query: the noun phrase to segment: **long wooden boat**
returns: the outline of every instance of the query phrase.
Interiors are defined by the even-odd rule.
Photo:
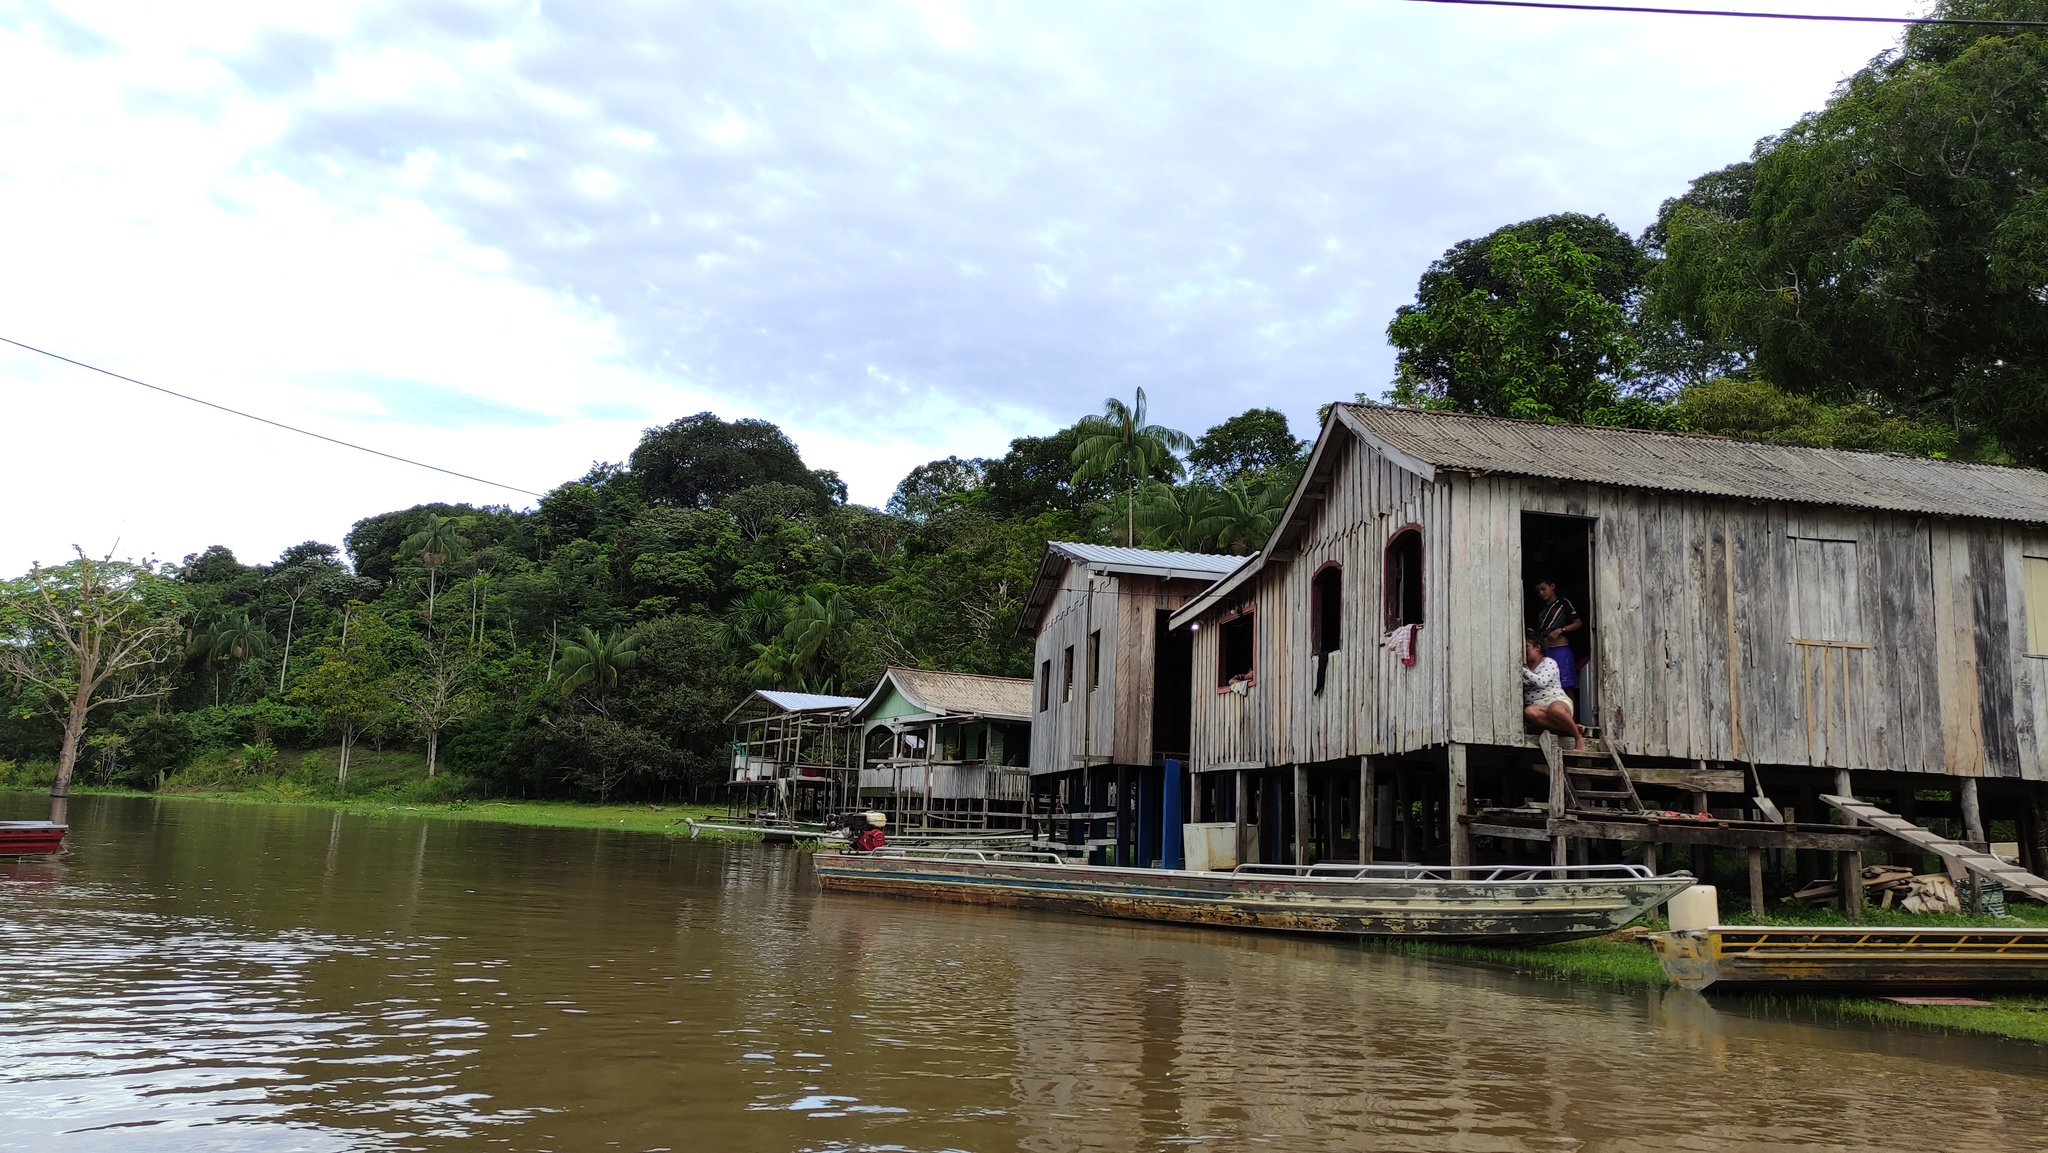
[[[812,857],[823,888],[957,902],[1066,910],[1098,916],[1283,931],[1386,937],[1548,942],[1595,936],[1617,930],[1695,882],[1689,874],[1657,875],[1640,865],[1566,866],[1433,866],[1402,864],[1241,865],[1229,872],[1200,872],[1071,864],[1054,854],[957,850],[886,849],[873,853],[829,852]]]
[[[59,853],[68,826],[47,821],[0,821],[0,856],[15,855],[45,855]]]
[[[826,845],[846,846],[850,839],[844,829],[829,829],[821,823],[748,821],[743,819],[705,820],[685,818],[692,839],[705,832],[752,834],[769,843],[793,843],[799,841],[814,841]],[[890,843],[899,847],[1021,849],[1029,845],[1033,834],[1023,830],[988,830],[984,831],[888,833]]]
[[[1824,927],[1778,928],[1720,926],[1653,934],[1650,939],[1671,982],[1688,989],[1882,988],[1906,991],[1932,990],[2048,988],[2048,928],[1903,928]]]

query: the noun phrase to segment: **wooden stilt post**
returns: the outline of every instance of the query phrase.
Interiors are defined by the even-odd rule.
[[[1837,856],[1838,888],[1843,910],[1850,921],[1861,922],[1863,914],[1862,860],[1860,852],[1842,852]],[[1853,797],[1851,776],[1848,770],[1836,770],[1836,796]],[[1837,813],[1843,824],[1855,824],[1855,819],[1847,814]]]
[[[1563,768],[1561,743],[1555,733],[1545,732],[1538,739],[1549,772],[1548,817],[1554,829],[1565,819],[1567,785]],[[1555,867],[1569,864],[1569,840],[1560,833],[1551,837],[1551,862]]]
[[[1448,745],[1448,793],[1447,816],[1450,845],[1450,863],[1455,866],[1472,864],[1471,833],[1464,819],[1469,807],[1469,789],[1467,748],[1464,744],[1453,742]]]
[[[1242,864],[1250,861],[1250,834],[1248,818],[1249,802],[1249,792],[1247,770],[1238,769],[1231,772],[1234,779],[1234,815],[1236,823],[1236,862]]]
[[[1306,765],[1296,764],[1293,768],[1292,780],[1293,836],[1294,843],[1293,854],[1295,865],[1310,865],[1310,799]]]
[[[1978,849],[1988,852],[1988,842],[1981,813],[1977,778],[1962,778],[1959,796],[1966,837]],[[1969,908],[1972,916],[1981,916],[1983,912],[1983,879],[1974,871],[1969,874]]]
[[[1760,919],[1765,914],[1765,903],[1763,877],[1763,851],[1759,848],[1749,848],[1747,852],[1750,901],[1752,914]]]
[[[1360,835],[1359,861],[1363,864],[1373,863],[1377,828],[1377,814],[1375,810],[1375,776],[1372,756],[1359,756],[1360,786],[1358,824]]]

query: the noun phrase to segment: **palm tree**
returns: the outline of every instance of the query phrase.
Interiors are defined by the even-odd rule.
[[[796,659],[799,675],[813,683],[828,685],[836,683],[840,654],[858,619],[839,593],[833,592],[823,600],[807,593],[794,607],[783,633],[784,642]]]
[[[633,632],[613,633],[609,638],[584,626],[575,641],[564,643],[554,672],[565,695],[590,686],[593,704],[604,714],[603,696],[618,686],[621,672],[636,665],[641,637]]]
[[[1075,465],[1074,484],[1088,477],[1119,475],[1124,481],[1127,527],[1126,540],[1136,540],[1136,494],[1140,480],[1162,470],[1178,478],[1182,466],[1176,454],[1191,450],[1194,441],[1178,430],[1147,423],[1147,400],[1143,388],[1137,388],[1134,403],[1127,405],[1118,398],[1106,399],[1102,415],[1086,418],[1077,425],[1079,439],[1071,459]]]
[[[1237,555],[1246,555],[1264,546],[1284,510],[1288,494],[1277,485],[1268,484],[1252,491],[1241,478],[1219,490],[1215,515],[1208,523],[1220,550]]]
[[[757,588],[745,599],[734,604],[719,621],[718,634],[728,652],[736,654],[746,653],[773,642],[786,626],[790,618],[792,605],[787,595],[774,589]]]
[[[274,644],[271,636],[244,611],[225,618],[193,639],[191,653],[214,673],[214,703],[218,707],[220,683],[219,670],[229,662],[246,668],[249,661],[267,656]]]
[[[1195,484],[1177,487],[1155,482],[1141,492],[1136,522],[1146,530],[1145,543],[1150,546],[1172,548],[1188,551],[1207,551],[1221,521],[1218,514],[1221,503],[1216,490],[1209,485]]]
[[[470,542],[458,533],[459,525],[456,520],[429,512],[420,530],[402,541],[400,557],[416,557],[427,570],[429,581],[429,600],[427,614],[430,631],[434,613],[436,572],[443,565],[461,560],[467,555]]]

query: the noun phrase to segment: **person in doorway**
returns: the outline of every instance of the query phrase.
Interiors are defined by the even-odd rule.
[[[1524,686],[1525,720],[1537,728],[1556,732],[1575,741],[1575,752],[1585,749],[1584,731],[1575,721],[1572,701],[1563,691],[1559,681],[1559,667],[1556,661],[1548,656],[1533,637],[1525,638],[1525,666],[1522,672]]]
[[[1568,600],[1560,596],[1554,579],[1546,577],[1537,581],[1536,590],[1540,604],[1535,632],[1544,655],[1557,663],[1560,688],[1571,701],[1575,713],[1579,705],[1577,686],[1577,662],[1571,644],[1571,634],[1583,631],[1584,623],[1575,606]]]
[[[861,826],[852,838],[850,849],[857,852],[872,852],[885,846],[886,840],[883,830],[886,825],[886,816],[879,812],[869,812],[864,814],[860,822]]]

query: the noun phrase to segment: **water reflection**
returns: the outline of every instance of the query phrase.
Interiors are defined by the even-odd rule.
[[[2042,1056],[2030,1048],[1749,1018],[1680,993],[1627,993],[1553,984],[1329,943],[818,895],[800,855],[768,847],[188,802],[85,800],[75,805],[73,852],[61,862],[0,864],[0,1144],[87,1149],[306,1149],[407,1148],[852,1150],[1234,1148],[1313,1149],[1978,1149],[2048,1147]]]

